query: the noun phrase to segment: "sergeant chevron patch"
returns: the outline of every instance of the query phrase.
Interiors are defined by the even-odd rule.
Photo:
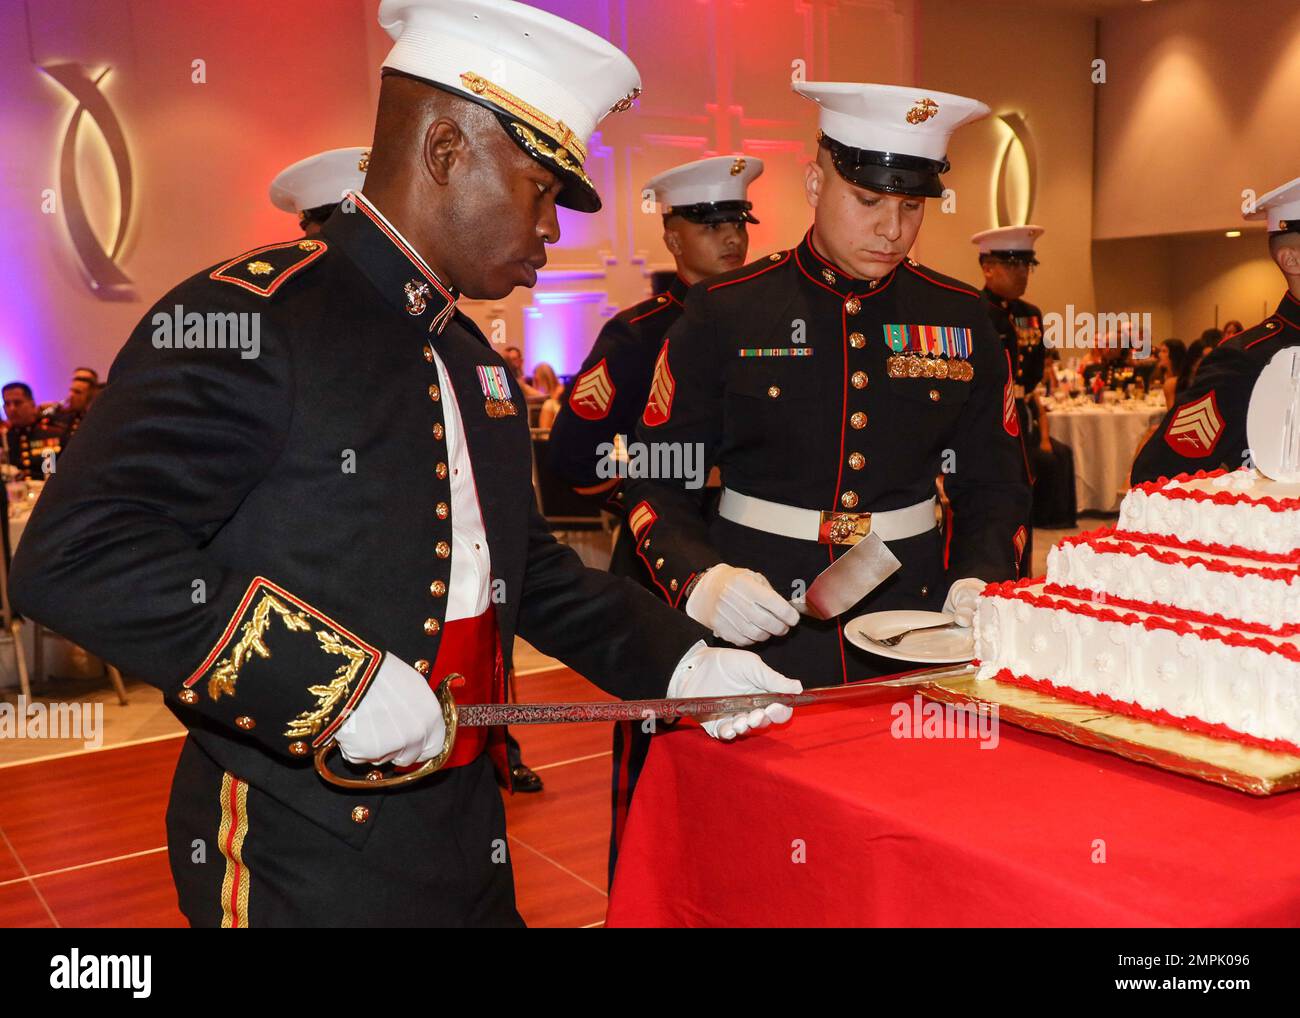
[[[1203,458],[1212,452],[1223,432],[1224,420],[1218,408],[1214,390],[1205,396],[1185,405],[1176,412],[1165,431],[1165,441],[1176,453],[1191,458]]]
[[[1007,381],[1004,388],[1003,411],[1003,427],[1010,436],[1017,437],[1020,433],[1019,419],[1016,409],[1014,391],[1014,375],[1011,369],[1010,355],[1007,351],[1006,356],[1008,371]]]
[[[581,418],[594,421],[604,419],[610,410],[616,391],[605,360],[603,359],[575,379],[569,398],[570,409]]]
[[[675,388],[675,383],[668,364],[668,343],[666,340],[655,365],[651,388],[643,416],[643,422],[648,426],[656,426],[664,424],[669,420]]]

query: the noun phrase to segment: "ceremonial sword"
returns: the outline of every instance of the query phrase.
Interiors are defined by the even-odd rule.
[[[792,707],[819,704],[844,704],[856,706],[895,702],[902,692],[971,673],[969,663],[956,666],[929,670],[890,679],[867,681],[794,693],[757,693],[726,696],[595,702],[500,704],[456,704],[449,687],[459,674],[447,675],[435,690],[443,712],[446,734],[442,751],[412,772],[385,777],[376,769],[362,779],[344,777],[329,770],[326,759],[337,743],[332,738],[315,752],[315,768],[324,780],[339,787],[368,790],[399,786],[425,778],[441,769],[451,754],[458,728],[506,725],[656,720],[669,721],[687,717],[706,720],[779,704]]]

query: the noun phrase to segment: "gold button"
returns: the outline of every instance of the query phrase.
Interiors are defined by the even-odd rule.
[[[853,386],[858,389],[866,387],[868,383],[868,377],[866,372],[858,371],[853,373],[850,380]]]
[[[837,280],[835,274],[828,269],[823,269],[821,273],[824,280],[830,285],[834,286]]]
[[[678,579],[674,578],[670,580],[670,590],[676,591],[679,585],[677,580]]]
[[[309,754],[309,747],[307,743],[302,741],[295,741],[289,745],[288,749],[291,754],[297,756],[303,756]]]
[[[450,545],[445,541],[438,541],[435,547],[435,553],[437,557],[444,559],[448,558],[451,552]]]
[[[780,396],[782,390],[777,386],[773,385],[768,388],[767,393],[771,398],[776,398]]]
[[[441,597],[445,596],[447,589],[445,582],[440,580],[434,580],[430,586],[430,592],[433,597]]]
[[[424,622],[423,627],[425,634],[429,636],[437,635],[441,627],[439,621],[435,618],[427,618]]]
[[[440,520],[444,520],[448,518],[449,512],[449,505],[445,502],[438,502],[435,508],[435,513]]]
[[[929,392],[929,398],[933,401],[937,402],[941,399],[940,392],[936,389],[931,389]]]
[[[192,705],[197,702],[199,698],[197,693],[191,689],[183,689],[178,695],[179,700],[186,705]]]
[[[432,401],[438,402],[440,398],[440,390],[438,384],[431,384],[427,390]]]
[[[850,421],[851,426],[855,429],[860,430],[866,427],[867,421],[867,415],[863,412],[856,412],[851,416]]]
[[[865,457],[860,452],[853,452],[849,458],[849,464],[852,470],[861,470],[865,465]]]
[[[852,509],[858,505],[859,499],[857,494],[851,490],[844,492],[841,496],[841,503],[845,508]]]
[[[849,335],[849,339],[850,345],[855,349],[860,349],[864,347],[866,342],[865,337],[861,332],[855,332]]]
[[[648,537],[643,543],[643,549],[648,550],[651,546],[651,541]]]
[[[920,589],[920,596],[924,597],[928,596],[929,590],[928,585],[923,585]]]
[[[253,729],[256,723],[254,719],[249,716],[241,716],[235,719],[236,726],[242,730],[249,731]]]
[[[426,362],[432,362],[433,358],[433,351],[430,345],[426,344],[423,348],[423,355]]]
[[[658,569],[663,567],[665,559],[661,557],[656,560],[655,564],[655,568]]]
[[[435,423],[433,426],[432,432],[435,439],[440,441],[443,439],[445,432],[444,426],[440,423]]]
[[[373,769],[365,774],[365,780],[372,782],[377,782],[383,778],[383,772],[378,769]]]
[[[861,303],[859,299],[855,297],[850,297],[845,303],[845,309],[848,314],[857,314],[861,309]]]
[[[436,466],[435,471],[436,475],[439,480],[445,479],[448,475],[448,468],[446,462],[439,462]]]
[[[419,659],[414,662],[414,667],[417,672],[426,677],[430,674],[431,668],[431,663],[426,659]]]
[[[370,817],[370,809],[365,806],[358,805],[351,810],[351,818],[355,823],[360,824],[366,823]]]
[[[870,280],[868,285],[870,289],[875,289],[880,281],[878,280]]]
[[[661,304],[667,302],[668,298],[665,296],[659,296],[656,301]]]

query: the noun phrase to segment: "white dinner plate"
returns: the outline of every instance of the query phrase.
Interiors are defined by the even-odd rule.
[[[966,627],[912,633],[892,648],[873,643],[871,638],[888,638],[906,629],[954,621],[954,616],[948,613],[913,610],[896,610],[870,613],[851,620],[843,630],[850,642],[861,649],[880,656],[909,662],[942,664],[967,662],[974,657],[973,629]]]

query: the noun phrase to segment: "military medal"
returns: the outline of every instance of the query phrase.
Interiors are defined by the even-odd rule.
[[[973,369],[968,359],[971,352],[971,330],[965,327],[904,324],[884,324],[883,329],[885,341],[891,352],[887,362],[887,374],[892,378],[938,378],[969,382],[973,377]]]
[[[509,377],[504,367],[492,365],[478,365],[476,370],[485,399],[485,409],[489,417],[496,419],[517,415],[518,409],[510,393]]]

